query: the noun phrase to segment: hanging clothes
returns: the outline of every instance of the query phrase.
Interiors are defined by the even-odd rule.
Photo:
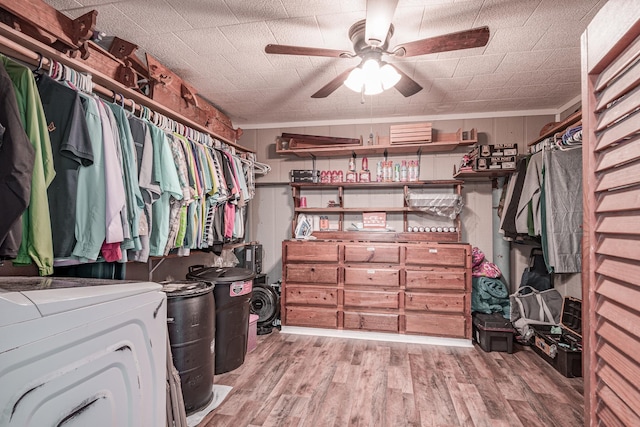
[[[188,170],[186,158],[179,139],[176,136],[176,134],[167,135],[172,155],[182,192],[182,200],[178,199],[172,196],[170,200],[169,229],[167,244],[165,247],[164,255],[168,255],[171,249],[182,246],[182,238],[178,243],[178,237],[182,222],[181,218],[183,210],[192,200],[192,196],[189,185]],[[185,214],[186,216],[186,209],[184,209]]]
[[[122,143],[118,126],[114,115],[111,109],[102,100],[98,100],[100,105],[102,106],[106,115],[110,130],[113,136],[117,160],[119,165],[120,179],[123,185],[124,197],[124,205],[120,212],[120,218],[123,235],[123,239],[120,245],[121,257],[119,262],[128,262],[127,251],[131,246],[132,242],[131,230],[129,225],[128,212],[129,194],[130,190],[128,186],[132,185],[128,182],[128,176],[125,170],[125,155],[122,149]]]
[[[161,192],[158,179],[154,174],[158,174],[154,169],[154,150],[149,127],[147,122],[129,114],[128,120],[135,148],[138,168],[138,185],[144,201],[143,213],[140,217],[139,226],[139,230],[141,249],[137,251],[131,251],[130,257],[132,261],[147,262],[150,250],[149,242],[152,226],[152,205],[160,198]]]
[[[516,220],[520,197],[522,193],[522,189],[526,175],[527,165],[527,159],[521,159],[517,165],[516,173],[511,178],[509,184],[511,197],[509,200],[505,200],[506,209],[504,209],[503,217],[501,223],[501,230],[506,238],[512,240],[517,237]]]
[[[22,238],[22,224],[21,217],[29,203],[35,156],[34,149],[22,125],[13,84],[4,67],[0,65],[0,204],[3,210],[3,214],[0,218],[0,259],[12,259],[17,256]]]
[[[34,159],[29,206],[22,216],[23,225],[21,242],[19,251],[14,261],[15,265],[28,265],[35,261],[40,275],[51,275],[53,271],[53,249],[52,234],[47,193],[47,189],[55,176],[54,164],[44,111],[37,91],[36,84],[32,71],[0,54],[0,63],[4,68],[13,83],[21,121],[34,150]]]
[[[48,189],[49,210],[52,228],[54,258],[66,258],[70,257],[76,242],[75,230],[78,177],[81,167],[90,166],[93,162],[94,158],[89,134],[80,97],[76,91],[58,82],[46,75],[40,75],[37,82],[37,86],[47,121],[56,175]]]
[[[124,232],[121,213],[125,207],[126,199],[124,185],[122,178],[122,167],[116,147],[120,142],[115,140],[115,136],[111,129],[111,125],[104,104],[101,100],[96,99],[102,127],[103,142],[105,193],[105,240],[101,249],[101,253],[104,259],[108,262],[120,261],[122,258],[121,244],[124,239]]]
[[[138,183],[138,169],[136,151],[128,120],[125,111],[121,106],[110,103],[105,103],[111,111],[117,124],[118,128],[122,158],[123,171],[125,178],[125,185],[126,205],[128,221],[128,226],[130,238],[123,241],[121,248],[129,250],[138,251],[142,249],[139,231],[140,216],[144,207],[144,201]]]
[[[150,247],[150,255],[155,256],[163,256],[169,235],[170,200],[172,196],[177,199],[182,199],[182,190],[168,139],[164,131],[152,124],[148,124],[151,134],[154,151],[154,174],[158,178],[160,187],[162,192],[158,201],[152,205],[152,213],[153,219],[149,245]]]
[[[541,194],[542,182],[543,157],[541,151],[530,156],[527,166],[525,177],[517,210],[515,222],[517,232],[523,234],[528,234],[532,236],[541,236],[541,230],[540,195]]]
[[[542,244],[546,260],[555,273],[577,273],[581,271],[581,248],[583,228],[582,173],[575,173],[582,170],[582,150],[579,148],[567,150],[544,150],[543,160],[544,164],[544,204],[546,245]]]
[[[89,166],[82,168],[79,174],[77,196],[76,225],[77,232],[76,236],[77,242],[74,248],[72,255],[82,262],[96,261],[106,237],[106,195],[105,172],[102,124],[96,100],[92,97],[83,93],[78,93],[82,102],[94,156],[94,162]]]

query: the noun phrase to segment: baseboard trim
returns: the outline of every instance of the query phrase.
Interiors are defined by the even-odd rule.
[[[462,339],[438,337],[413,335],[396,334],[377,332],[369,332],[346,330],[341,330],[287,326],[281,326],[281,333],[341,338],[347,338],[356,339],[406,343],[458,347],[465,347],[469,348],[473,347],[472,340],[468,339]]]

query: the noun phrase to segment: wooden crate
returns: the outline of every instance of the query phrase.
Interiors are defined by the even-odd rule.
[[[432,142],[432,123],[414,123],[416,124],[394,125],[390,125],[390,145],[399,144],[426,143]]]

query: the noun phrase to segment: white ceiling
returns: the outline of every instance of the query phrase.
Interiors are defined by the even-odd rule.
[[[421,116],[504,113],[514,111],[555,112],[580,96],[580,34],[607,0],[400,0],[393,21],[395,32],[389,48],[401,43],[487,25],[492,33],[486,47],[401,59],[387,59],[425,88],[407,99],[394,89],[361,101],[360,95],[342,86],[326,99],[311,99],[311,95],[344,70],[359,64],[359,59],[326,58],[264,54],[264,46],[270,43],[353,50],[347,32],[353,23],[365,17],[365,0],[47,0],[45,1],[74,19],[92,9],[98,10],[97,28],[111,36],[117,36],[138,45],[140,53],[148,52],[197,89],[198,93],[228,114],[235,126],[248,127],[258,124]]]

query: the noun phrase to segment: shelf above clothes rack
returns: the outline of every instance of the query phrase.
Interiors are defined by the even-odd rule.
[[[77,71],[91,74],[94,83],[93,92],[108,98],[115,99],[119,96],[123,104],[133,109],[140,105],[144,105],[150,109],[198,131],[206,133],[232,147],[240,153],[252,153],[252,151],[220,135],[216,134],[209,129],[147,97],[141,93],[126,87],[101,73],[89,67],[80,60],[71,58],[44,44],[4,24],[0,22],[0,52],[6,55],[35,66],[39,63],[39,54],[43,56],[43,68],[48,69],[51,59],[70,67]]]

